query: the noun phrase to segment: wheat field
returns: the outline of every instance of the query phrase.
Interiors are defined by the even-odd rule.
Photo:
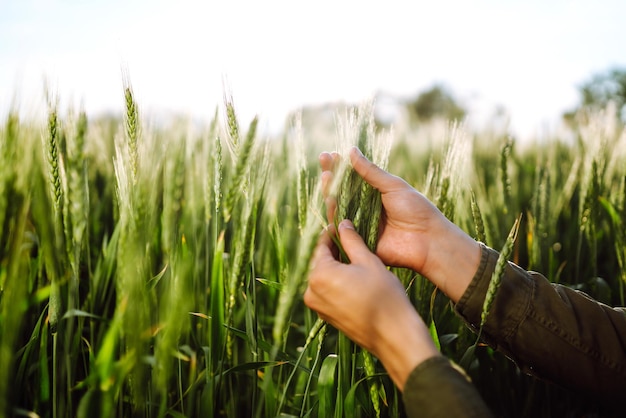
[[[555,137],[532,144],[520,144],[506,134],[469,132],[462,123],[443,121],[427,127],[403,126],[383,127],[374,120],[371,103],[337,111],[334,130],[322,133],[305,125],[297,113],[281,136],[271,139],[258,134],[258,120],[239,121],[235,102],[229,94],[201,128],[181,120],[165,126],[149,124],[127,79],[120,92],[121,118],[90,119],[79,109],[60,109],[58,97],[48,94],[46,120],[21,120],[16,111],[3,116],[0,135],[0,416],[81,417],[396,417],[404,414],[400,395],[377,360],[316,317],[302,302],[310,255],[325,222],[316,156],[323,150],[344,151],[355,144],[380,165],[402,177],[436,203],[442,212],[475,238],[496,249],[506,249],[506,257],[526,268],[542,272],[549,280],[577,288],[610,305],[624,305],[626,272],[626,135],[612,108],[584,119],[569,139]],[[520,373],[508,359],[479,344],[456,316],[447,300],[428,281],[408,270],[394,269],[443,353],[458,362],[469,353],[467,369],[489,406],[500,416],[560,416],[590,412],[575,395]],[[341,177],[340,217],[353,219],[373,249],[380,208],[380,196],[357,181],[347,165]]]

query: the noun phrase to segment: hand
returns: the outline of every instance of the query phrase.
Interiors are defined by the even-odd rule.
[[[320,317],[344,333],[352,340],[379,358],[398,387],[402,390],[407,377],[416,365],[426,359],[439,354],[423,321],[411,304],[400,281],[389,271],[377,256],[370,252],[350,221],[343,221],[339,226],[339,238],[351,264],[340,263],[335,257],[337,250],[330,237],[333,232],[323,233],[312,260],[307,289],[304,295],[304,301],[310,308],[318,312]]]
[[[455,302],[459,300],[477,269],[480,261],[480,251],[478,243],[451,222],[426,198],[402,179],[386,172],[365,158],[357,148],[353,148],[349,154],[353,168],[364,180],[381,193],[383,208],[381,219],[379,237],[376,253],[386,265],[409,268],[427,277]],[[333,179],[333,170],[339,159],[339,154],[321,153],[320,159],[323,187],[326,194],[327,213],[329,221],[333,218],[336,206],[333,196],[329,196],[328,192]]]

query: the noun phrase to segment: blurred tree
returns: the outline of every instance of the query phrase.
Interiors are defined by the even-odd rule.
[[[571,125],[576,125],[576,115],[580,114],[581,110],[588,111],[595,111],[603,109],[610,103],[614,103],[617,113],[622,121],[626,123],[626,69],[613,69],[605,72],[593,75],[590,80],[582,84],[579,88],[581,98],[581,102],[579,106],[572,110],[565,113],[562,118]]]
[[[460,120],[464,118],[467,112],[463,107],[459,105],[447,89],[440,85],[434,85],[433,87],[419,94],[414,100],[407,102],[407,106],[411,120],[418,122],[427,122],[437,117],[452,120]]]

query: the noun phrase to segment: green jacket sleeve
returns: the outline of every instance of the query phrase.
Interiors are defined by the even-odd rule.
[[[411,372],[404,387],[403,400],[408,417],[422,417],[435,418],[439,417],[480,418],[490,417],[491,413],[475,388],[461,369],[454,365],[446,358],[442,356],[437,356],[429,359],[420,364]]]
[[[621,308],[611,308],[592,299],[585,294],[550,282],[540,274],[526,271],[509,262],[482,332],[484,342],[513,359],[523,371],[592,397],[611,409],[623,405],[623,396],[626,392],[626,311]],[[455,308],[459,315],[477,332],[484,299],[498,256],[496,251],[482,245],[482,257],[480,266],[473,280]]]

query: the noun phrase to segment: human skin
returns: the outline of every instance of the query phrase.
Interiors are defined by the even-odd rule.
[[[325,320],[347,335],[352,340],[379,358],[397,387],[402,390],[410,372],[423,361],[439,354],[422,319],[412,306],[401,283],[385,266],[410,268],[427,278],[455,303],[460,299],[473,277],[480,262],[480,248],[478,243],[445,217],[431,202],[402,179],[381,169],[365,158],[357,148],[350,150],[350,160],[355,171],[368,183],[380,191],[383,205],[378,242],[375,254],[370,251],[355,230],[350,221],[345,220],[340,223],[336,232],[331,226],[322,235],[312,260],[307,290],[304,295],[304,302]],[[336,204],[329,191],[334,169],[340,157],[335,153],[321,153],[320,158],[323,185],[329,219],[333,217]],[[337,260],[335,247],[330,237],[336,233],[350,260],[350,264],[343,264]]]

